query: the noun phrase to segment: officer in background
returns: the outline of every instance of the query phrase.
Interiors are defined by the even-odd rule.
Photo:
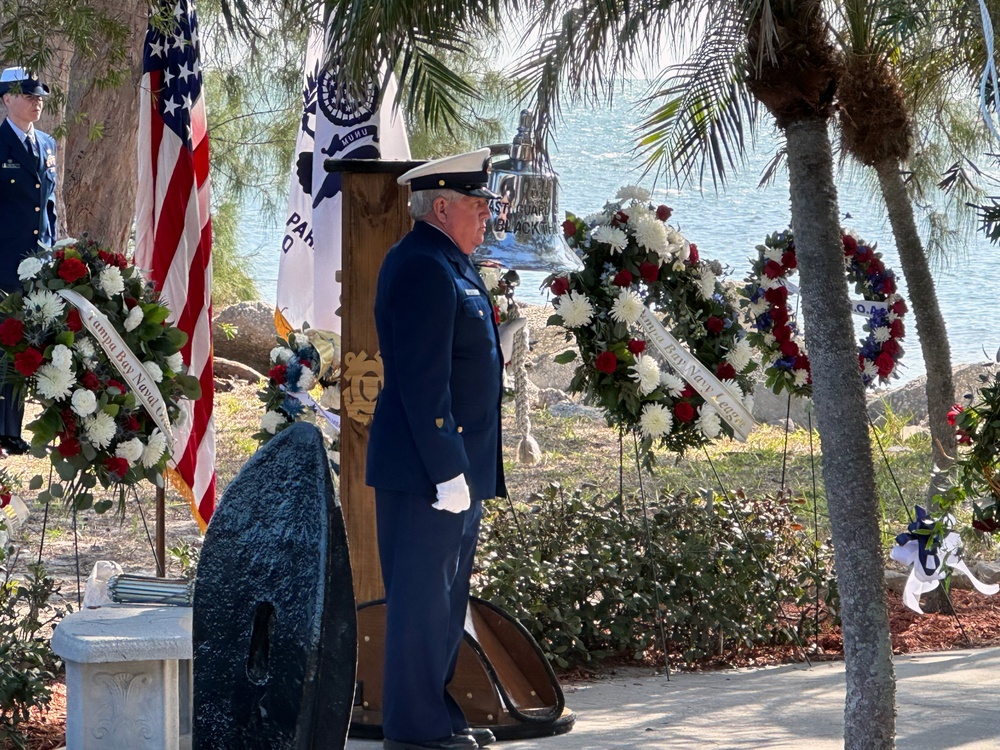
[[[0,290],[7,292],[18,291],[22,288],[16,271],[23,257],[39,250],[39,243],[49,247],[55,242],[56,232],[55,190],[56,176],[55,139],[36,129],[33,124],[40,118],[49,89],[22,68],[8,68],[0,74],[0,93],[8,115],[0,126]],[[4,385],[0,391],[0,447],[8,453],[19,454],[28,451],[28,444],[20,437],[23,414],[23,399],[14,395],[11,385]]]
[[[469,256],[483,241],[492,193],[487,188],[490,149],[433,160],[402,175],[397,182],[411,186],[410,214],[416,221],[412,230],[388,252],[379,274],[375,302],[375,319],[385,377],[371,426],[367,456],[367,483],[375,488],[378,542],[386,599],[385,665],[382,718],[385,750],[464,750],[484,746],[496,739],[487,728],[470,729],[462,710],[446,689],[454,673],[462,639],[483,500],[506,495],[501,456],[500,408],[503,364],[491,298]]]

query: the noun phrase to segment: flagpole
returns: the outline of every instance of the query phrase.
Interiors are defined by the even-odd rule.
[[[166,573],[165,566],[165,486],[157,486],[155,494],[155,507],[156,511],[155,528],[155,550],[156,566],[157,570],[156,575],[161,578],[165,577]]]

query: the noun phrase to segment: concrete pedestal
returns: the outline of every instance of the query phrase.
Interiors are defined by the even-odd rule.
[[[57,627],[51,642],[52,650],[64,660],[66,667],[67,703],[66,750],[183,750],[191,745],[191,709],[192,609],[184,607],[147,605],[113,605],[93,610],[83,610],[67,616]]]

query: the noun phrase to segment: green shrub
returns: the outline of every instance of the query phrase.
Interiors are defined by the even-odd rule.
[[[760,644],[787,641],[794,630],[801,637],[815,629],[812,602],[816,589],[835,594],[825,560],[815,565],[814,545],[803,537],[789,502],[732,497],[732,505],[715,496],[705,499],[682,494],[662,497],[650,506],[645,521],[637,498],[608,499],[593,488],[569,493],[552,484],[534,507],[515,509],[501,503],[486,508],[477,579],[480,595],[521,619],[553,664],[563,667],[596,663],[610,656],[640,659],[662,648],[658,609],[670,651],[689,663]]]
[[[13,579],[11,571],[18,556],[14,545],[0,549],[0,679],[0,747],[27,748],[25,738],[18,726],[28,719],[30,709],[35,706],[45,707],[51,698],[48,683],[54,679],[58,663],[49,646],[49,638],[46,630],[63,612],[50,606],[49,601],[55,590],[54,580],[46,575],[42,564],[28,566],[26,574],[22,580]]]

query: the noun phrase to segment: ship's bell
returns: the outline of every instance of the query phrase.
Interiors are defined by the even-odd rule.
[[[582,269],[583,264],[565,241],[558,218],[558,177],[549,164],[548,156],[535,146],[533,136],[533,114],[525,109],[521,112],[519,128],[512,144],[502,144],[490,146],[493,153],[491,159],[492,171],[487,186],[500,197],[491,202],[492,216],[487,225],[484,243],[474,251],[472,259],[476,263],[490,262],[515,270],[554,272],[570,272]]]

